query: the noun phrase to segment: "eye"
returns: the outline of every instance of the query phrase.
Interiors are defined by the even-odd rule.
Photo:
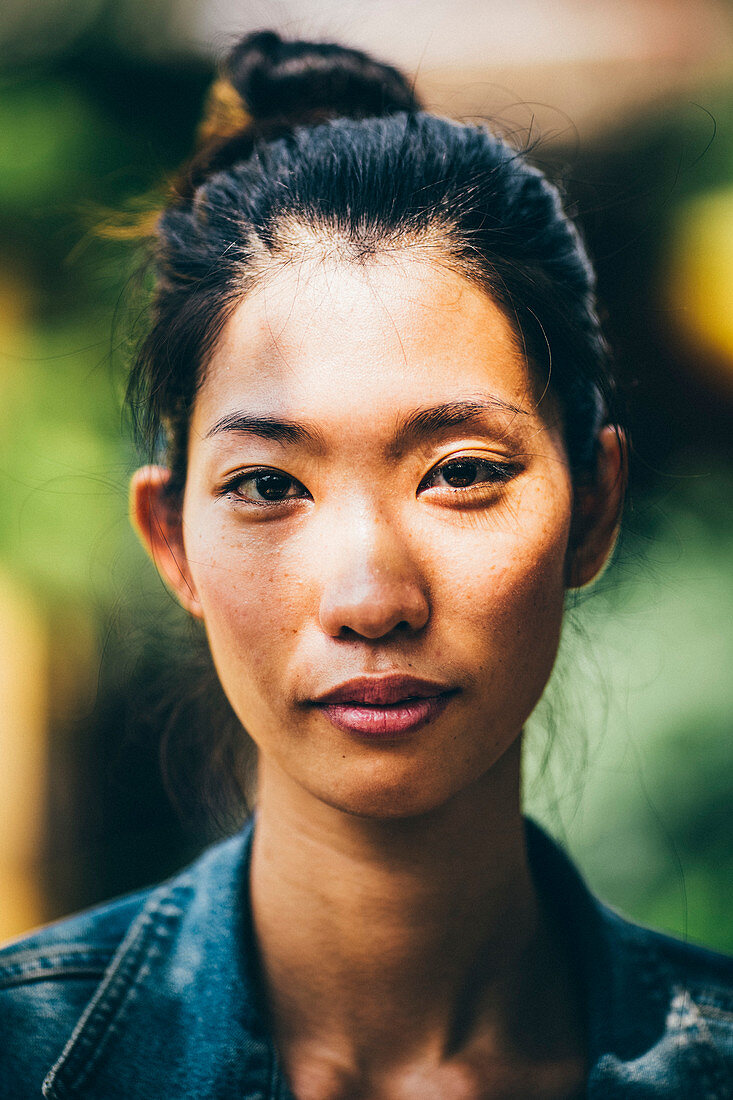
[[[517,464],[509,462],[500,462],[472,456],[459,456],[441,464],[429,472],[419,486],[419,491],[434,488],[457,492],[476,490],[506,483],[514,477],[518,471]]]
[[[297,499],[307,498],[309,494],[303,485],[293,477],[279,470],[270,468],[252,470],[239,474],[224,485],[220,495],[224,496],[228,495],[244,502],[262,506],[274,505]]]

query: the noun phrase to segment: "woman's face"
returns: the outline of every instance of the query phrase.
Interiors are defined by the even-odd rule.
[[[555,657],[561,626],[573,493],[563,441],[550,398],[538,400],[509,321],[486,294],[457,275],[405,256],[354,265],[327,260],[291,266],[272,276],[236,308],[213,355],[193,415],[183,513],[181,578],[175,583],[184,602],[203,619],[221,682],[240,720],[260,748],[260,768],[272,769],[308,795],[352,813],[382,817],[408,816],[436,808],[486,773],[515,741],[546,684]]]

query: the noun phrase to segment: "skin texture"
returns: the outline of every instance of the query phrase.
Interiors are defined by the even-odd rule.
[[[313,250],[314,258],[279,269],[236,307],[211,358],[191,419],[188,478],[181,515],[165,496],[166,470],[147,467],[133,481],[133,515],[144,542],[181,601],[205,626],[218,673],[236,713],[259,747],[258,821],[250,886],[276,1039],[298,1100],[337,1098],[572,1096],[584,1079],[582,1012],[565,946],[538,902],[527,866],[519,801],[520,732],[545,686],[556,655],[566,586],[587,583],[603,565],[614,539],[621,487],[618,450],[607,430],[599,439],[599,479],[581,492],[572,484],[555,404],[531,376],[510,323],[486,294],[455,273],[405,254],[352,265]],[[453,693],[441,714],[421,729],[393,738],[367,738],[338,729],[312,700],[354,677],[392,672],[427,678]],[[403,430],[417,411],[460,402],[486,403],[480,414],[416,436]],[[265,438],[234,427],[244,415],[291,421],[309,430],[307,438]],[[280,472],[278,503],[262,501],[262,468]]]

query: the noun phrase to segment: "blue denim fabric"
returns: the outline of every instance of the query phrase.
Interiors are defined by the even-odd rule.
[[[0,950],[0,1100],[63,1100],[292,1100],[266,1024],[249,908],[247,884],[252,825],[236,836],[208,850],[192,867],[162,885],[52,925]],[[676,1098],[680,1100],[730,1100],[733,1096],[733,960],[632,925],[592,897],[568,859],[535,825],[527,824],[532,872],[543,896],[565,928],[576,954],[586,997],[590,1071],[586,1095],[593,1100]]]

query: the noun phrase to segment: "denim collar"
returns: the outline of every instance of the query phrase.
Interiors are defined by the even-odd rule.
[[[267,1027],[247,889],[253,825],[249,823],[239,835],[211,849],[189,869],[152,892],[118,948],[104,978],[43,1085],[46,1100],[128,1100],[133,1096],[174,1096],[180,1100],[292,1100]],[[575,955],[587,1007],[590,1072],[587,1095],[606,1100],[700,1095],[710,1100],[731,1100],[733,1093],[723,1058],[710,1041],[697,1007],[684,987],[675,987],[674,978],[656,947],[654,935],[623,920],[594,899],[565,855],[531,822],[526,825],[532,875]]]
[[[289,1097],[267,1028],[262,1004],[247,889],[252,830],[251,823],[240,834],[211,849],[189,869],[153,891],[116,952],[104,978],[75,1029],[61,1057],[45,1079],[43,1093],[49,1100],[114,1100],[136,1096],[174,1096],[179,1100],[209,1098],[247,1100],[285,1100]]]
[[[713,1041],[705,1020],[686,985],[684,967],[673,969],[661,945],[670,943],[668,938],[629,922],[593,896],[567,855],[533,822],[526,821],[528,852],[532,875],[541,896],[564,934],[576,966],[586,1007],[587,1044],[589,1071],[587,1097],[608,1100],[703,1097],[707,1100],[733,1100],[733,1081],[720,1051]]]

